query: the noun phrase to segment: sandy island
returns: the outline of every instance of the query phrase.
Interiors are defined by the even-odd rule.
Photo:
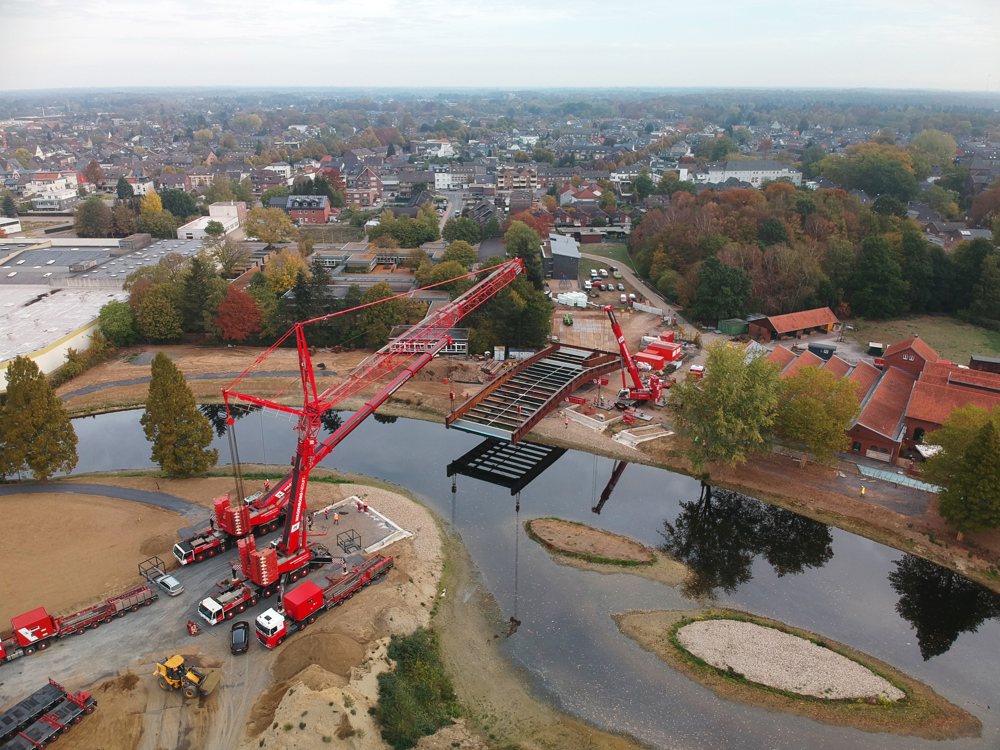
[[[717,697],[770,711],[781,711],[809,718],[820,723],[848,726],[867,732],[883,732],[935,740],[980,736],[982,726],[977,718],[946,700],[928,686],[913,679],[886,663],[837,642],[769,619],[731,610],[694,609],[686,611],[663,610],[630,612],[613,616],[621,632],[658,657],[668,665],[711,690]],[[867,698],[836,700],[793,693],[751,682],[736,670],[729,672],[705,662],[717,660],[720,667],[726,660],[745,665],[755,662],[755,675],[776,674],[778,662],[787,661],[786,654],[775,655],[774,650],[744,654],[740,663],[731,657],[719,661],[719,651],[732,646],[732,633],[720,629],[707,636],[704,632],[685,643],[679,632],[692,622],[752,623],[765,629],[776,629],[776,636],[805,640],[803,652],[813,647],[830,650],[833,656],[822,658],[828,664],[837,656],[884,683],[905,697],[895,701],[876,697],[881,683],[871,680],[876,693]],[[802,667],[814,671],[798,680],[799,684],[826,682],[828,687],[835,683],[829,671],[819,675],[820,661],[801,662]],[[705,660],[695,657],[685,648],[696,639],[695,649],[706,656]]]

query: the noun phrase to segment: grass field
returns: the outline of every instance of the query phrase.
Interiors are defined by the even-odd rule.
[[[580,248],[581,253],[604,257],[616,261],[620,262],[634,271],[634,267],[628,255],[625,243],[601,243],[597,244],[582,245]]]
[[[976,355],[996,357],[1000,351],[1000,334],[977,327],[947,316],[921,316],[894,321],[854,321],[855,330],[844,332],[847,336],[864,348],[872,341],[890,345],[917,335],[935,350],[940,358],[962,364],[968,364],[970,357]]]

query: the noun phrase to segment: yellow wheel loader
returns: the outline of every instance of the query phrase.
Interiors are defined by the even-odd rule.
[[[218,684],[221,678],[221,671],[215,671],[207,673],[193,667],[185,667],[184,656],[177,655],[161,660],[157,664],[155,674],[159,686],[164,690],[182,690],[185,698],[194,698],[200,695],[209,695]]]

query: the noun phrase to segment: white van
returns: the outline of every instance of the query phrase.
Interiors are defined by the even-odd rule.
[[[584,284],[584,288],[586,291],[590,291],[592,289],[592,285],[590,281],[585,281]]]

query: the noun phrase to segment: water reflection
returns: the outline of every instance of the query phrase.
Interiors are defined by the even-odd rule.
[[[216,433],[220,437],[224,437],[227,432],[227,419],[226,406],[223,404],[203,404],[198,407],[204,416],[208,419]],[[250,413],[255,411],[259,411],[262,407],[255,405],[248,405],[234,404],[230,406],[230,413],[234,420],[238,420]]]
[[[960,634],[967,632],[975,632],[986,620],[1000,616],[1000,596],[957,573],[915,556],[907,555],[901,560],[894,561],[897,569],[889,573],[888,578],[893,589],[900,597],[895,609],[914,628],[922,657],[925,661],[948,651]]]
[[[833,556],[830,528],[823,524],[730,490],[716,488],[703,484],[698,500],[680,503],[681,510],[674,522],[664,521],[662,551],[671,555],[691,568],[693,574],[685,586],[687,596],[715,598],[719,589],[728,594],[752,579],[752,563],[759,554],[770,563],[779,576],[800,573],[806,568],[823,567]]]

